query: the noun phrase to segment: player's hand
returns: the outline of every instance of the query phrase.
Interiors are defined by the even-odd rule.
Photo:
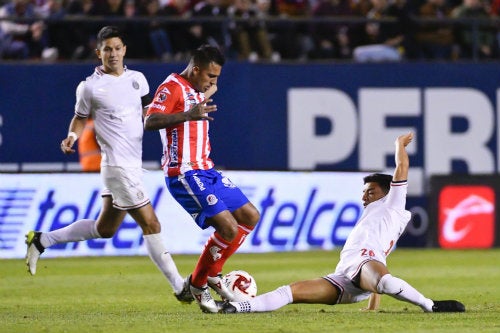
[[[188,120],[213,120],[213,118],[207,115],[211,112],[217,111],[217,105],[208,105],[208,103],[210,103],[214,100],[210,99],[206,99],[206,100],[202,102],[197,104],[193,107],[187,112],[188,118]]]
[[[399,136],[396,141],[396,144],[399,144],[405,147],[413,140],[413,134],[414,133],[410,132],[409,133]]]
[[[380,304],[380,299],[381,295],[380,294],[372,293],[369,298],[367,307],[360,309],[360,311],[366,312],[370,311],[374,311],[378,309]]]
[[[208,99],[216,93],[217,89],[217,85],[214,84],[210,86],[210,89],[209,87],[205,93],[204,91],[205,98]]]
[[[63,140],[62,140],[60,148],[64,154],[70,154],[75,153],[75,149],[72,148],[74,144],[75,141],[74,138],[69,136]]]

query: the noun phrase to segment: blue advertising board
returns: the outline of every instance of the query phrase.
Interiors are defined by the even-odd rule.
[[[210,126],[215,164],[231,169],[276,170],[336,170],[353,171],[375,169],[390,165],[390,153],[393,136],[405,130],[415,130],[418,143],[412,154],[412,166],[423,168],[426,174],[458,172],[491,173],[498,170],[497,115],[497,97],[499,64],[257,64],[229,62],[224,68],[214,100],[219,107]],[[92,72],[96,63],[52,65],[20,65],[0,64],[0,163],[47,162],[76,161],[76,156],[68,157],[59,152],[59,142],[66,134],[68,124],[73,114],[76,85]],[[169,73],[182,71],[184,64],[132,63],[128,67],[143,71],[148,79],[152,93]],[[144,143],[144,160],[159,160],[161,152],[159,136],[155,133],[147,132]]]

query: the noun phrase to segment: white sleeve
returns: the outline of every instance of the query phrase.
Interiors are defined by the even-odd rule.
[[[143,73],[139,72],[140,86],[141,91],[140,96],[142,97],[148,94],[149,94],[150,90],[148,82]]]
[[[90,95],[86,86],[85,81],[81,81],[76,90],[76,95],[75,114],[80,117],[88,117],[90,113],[91,104]]]
[[[388,206],[398,210],[405,210],[406,204],[406,198],[408,185],[407,181],[402,181],[398,182],[391,182],[390,190],[387,196],[386,203]]]

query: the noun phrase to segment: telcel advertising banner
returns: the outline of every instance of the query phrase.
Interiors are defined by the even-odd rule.
[[[223,171],[224,175],[239,186],[261,213],[261,221],[240,248],[239,252],[259,252],[322,249],[331,249],[342,246],[363,209],[361,199],[363,187],[363,178],[368,173],[324,172],[273,172]],[[0,174],[0,258],[22,258],[25,254],[24,234],[30,230],[48,231],[64,227],[79,219],[97,219],[101,205],[101,180],[99,174],[72,173],[62,174]],[[151,171],[144,174],[145,184],[156,212],[162,224],[162,230],[168,251],[175,253],[199,253],[213,229],[200,230],[191,218],[170,195],[164,183],[164,177],[162,171]],[[53,246],[44,253],[45,257],[118,255],[143,255],[148,254],[143,246],[142,231],[128,214],[114,238],[90,240]]]

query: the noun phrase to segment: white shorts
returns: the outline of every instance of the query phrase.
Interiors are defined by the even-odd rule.
[[[142,168],[128,168],[109,166],[101,167],[101,175],[105,187],[101,193],[102,196],[112,196],[113,200],[113,205],[116,209],[123,210],[129,210],[139,208],[148,204],[150,200],[144,187],[143,182],[143,172]]]
[[[353,249],[348,251],[341,253],[341,259],[337,265],[335,270],[335,274],[342,275],[352,280],[356,278],[360,271],[362,266],[367,262],[373,260],[380,262],[386,266],[386,260],[385,256],[380,255],[379,252],[374,252],[364,249]]]
[[[352,280],[340,274],[333,273],[328,275],[323,278],[336,286],[339,291],[339,296],[337,300],[337,304],[347,304],[356,303],[367,299],[372,293],[359,288],[355,286]]]
[[[363,290],[358,287],[358,281],[362,266],[369,261],[376,260],[386,265],[385,257],[380,256],[373,252],[364,249],[354,250],[343,252],[341,255],[341,259],[336,268],[335,272],[324,277],[328,281],[335,285],[339,290],[339,297],[336,304],[347,304],[359,302],[365,300],[370,296],[371,292]]]

